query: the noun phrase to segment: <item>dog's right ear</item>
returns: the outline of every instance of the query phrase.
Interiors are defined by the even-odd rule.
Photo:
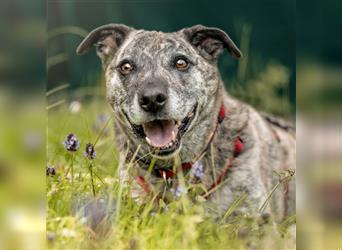
[[[180,31],[180,32],[184,34],[186,39],[194,46],[203,57],[211,61],[215,61],[218,57],[223,51],[225,48],[229,51],[233,58],[238,58],[242,57],[242,53],[231,39],[228,34],[221,30],[217,28],[210,27],[206,27],[201,25],[196,25],[189,28],[186,28]]]
[[[76,51],[77,55],[81,55],[87,52],[90,48],[93,44],[96,48],[97,55],[101,58],[103,65],[106,65],[121,45],[128,35],[134,29],[125,25],[121,24],[108,24],[99,27],[90,32],[79,45]]]

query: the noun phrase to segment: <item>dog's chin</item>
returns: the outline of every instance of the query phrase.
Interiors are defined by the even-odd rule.
[[[183,135],[187,132],[193,123],[197,116],[197,103],[186,116],[181,120],[165,119],[155,120],[149,121],[140,125],[133,124],[127,119],[131,126],[134,134],[138,140],[143,142],[149,149],[149,150],[154,157],[160,159],[168,159],[173,157],[178,154],[181,149],[181,143]]]

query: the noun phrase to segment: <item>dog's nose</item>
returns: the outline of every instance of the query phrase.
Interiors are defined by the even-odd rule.
[[[138,98],[139,98],[139,104],[144,111],[154,113],[159,111],[162,110],[166,103],[168,98],[167,95],[166,91],[164,88],[156,86],[154,87],[150,86],[141,91]]]

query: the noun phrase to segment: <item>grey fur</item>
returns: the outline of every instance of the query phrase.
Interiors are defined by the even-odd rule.
[[[123,153],[128,149],[134,153],[140,144],[139,156],[149,154],[150,148],[144,138],[140,138],[133,132],[131,124],[139,125],[157,119],[182,120],[197,103],[197,111],[193,121],[181,140],[181,147],[177,155],[164,159],[157,159],[155,165],[172,168],[175,159],[185,162],[193,161],[205,148],[210,134],[214,131],[220,107],[223,102],[227,110],[227,114],[215,135],[211,145],[201,160],[204,171],[202,183],[208,188],[214,180],[213,176],[220,174],[228,158],[233,155],[235,137],[240,136],[244,142],[244,150],[233,162],[233,167],[222,187],[218,188],[208,199],[209,204],[215,205],[220,214],[224,213],[236,198],[246,193],[247,197],[240,211],[256,212],[265,201],[267,196],[278,181],[278,176],[274,173],[288,169],[295,170],[295,137],[290,130],[282,128],[271,116],[259,114],[255,109],[231,96],[225,91],[217,65],[217,59],[226,47],[234,58],[239,58],[242,54],[226,33],[219,29],[198,25],[172,33],[166,33],[154,31],[137,30],[121,24],[109,24],[92,31],[79,47],[77,53],[84,53],[93,45],[97,45],[97,53],[101,58],[105,73],[108,101],[114,112],[116,118],[116,140]],[[167,84],[169,100],[164,110],[157,114],[151,114],[143,111],[139,106],[136,94],[145,82],[163,82]],[[284,196],[284,188],[282,184],[274,193],[267,208],[279,220],[295,212],[295,183],[294,178],[290,181],[288,198]],[[177,55],[185,56],[190,62],[190,67],[183,73],[173,67],[172,62]],[[134,70],[127,77],[120,74],[118,67],[123,60],[134,64]],[[161,179],[152,175],[148,180],[157,189]],[[138,170],[141,175],[146,173],[142,165]],[[152,156],[146,156],[145,160],[150,161]]]

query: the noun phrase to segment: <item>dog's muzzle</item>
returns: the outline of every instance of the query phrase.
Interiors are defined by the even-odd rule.
[[[157,155],[162,156],[166,156],[171,154],[179,148],[181,144],[181,138],[186,132],[189,128],[195,116],[197,108],[196,104],[192,109],[186,116],[183,120],[179,121],[175,120],[166,120],[168,119],[160,120],[155,120],[138,125],[131,123],[126,115],[127,119],[131,125],[133,131],[136,136],[140,138],[145,140],[150,147],[152,152]]]

